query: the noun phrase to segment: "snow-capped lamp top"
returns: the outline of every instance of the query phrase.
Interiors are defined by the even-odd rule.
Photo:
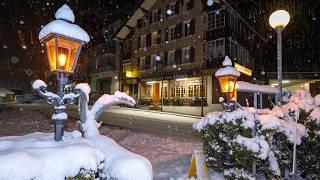
[[[69,22],[74,23],[75,19],[74,13],[73,12],[68,5],[65,4],[57,10],[55,14],[55,18],[58,20],[64,20]]]
[[[41,40],[43,39],[50,34],[57,34],[72,38],[81,41],[85,43],[87,43],[91,40],[87,32],[77,25],[75,24],[71,24],[75,21],[75,17],[73,11],[66,4],[57,10],[57,11],[55,15],[56,20],[52,21],[42,28],[39,34],[39,39]]]
[[[227,76],[229,75],[238,77],[240,76],[240,72],[233,67],[232,66],[232,62],[228,56],[226,56],[222,64],[223,64],[224,67],[219,69],[220,70],[216,71],[215,75],[216,77],[223,76]]]

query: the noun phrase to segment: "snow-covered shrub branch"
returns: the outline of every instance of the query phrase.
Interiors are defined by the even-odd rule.
[[[81,125],[81,129],[83,132],[85,137],[90,137],[95,136],[100,134],[98,129],[101,125],[102,124],[97,122],[98,117],[105,111],[105,109],[113,105],[122,104],[126,104],[132,106],[136,105],[135,104],[135,100],[131,97],[129,96],[125,93],[117,91],[114,95],[105,94],[98,99],[94,104],[90,110],[88,107],[89,98],[89,94],[91,90],[89,85],[85,83],[80,83],[82,84],[78,84],[75,88],[76,91],[80,91],[84,94],[79,98],[79,106]],[[81,111],[85,111],[86,112],[81,112]]]

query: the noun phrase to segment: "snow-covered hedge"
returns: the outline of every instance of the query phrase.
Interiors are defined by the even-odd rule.
[[[320,115],[320,94],[313,98],[310,94],[304,91],[299,91],[291,97],[288,103],[279,107],[277,106],[272,109],[267,109],[259,110],[251,108],[238,109],[232,112],[215,112],[209,113],[200,121],[194,124],[194,129],[201,132],[204,143],[204,148],[206,152],[206,161],[209,166],[220,172],[224,173],[225,177],[232,179],[244,178],[245,179],[253,179],[258,175],[264,175],[267,179],[274,178],[279,178],[284,175],[284,170],[291,170],[292,164],[292,152],[294,140],[297,144],[298,157],[297,162],[301,176],[308,178],[313,178],[320,177],[320,156],[317,154],[320,147],[320,133],[319,129]],[[294,132],[297,124],[297,131],[296,138]],[[298,118],[298,124],[295,123],[295,118]]]

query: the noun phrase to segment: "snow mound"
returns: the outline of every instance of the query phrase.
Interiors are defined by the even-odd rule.
[[[73,177],[77,175],[81,168],[89,170],[98,171],[97,167],[103,162],[104,156],[102,152],[91,144],[88,140],[80,138],[73,138],[70,132],[66,134],[64,141],[58,142],[53,141],[53,133],[33,133],[24,136],[4,137],[0,138],[0,179],[43,179],[50,180],[63,179],[66,177]]]
[[[232,62],[230,58],[227,56],[226,56],[223,62],[223,66],[232,66]]]
[[[55,18],[60,20],[64,20],[68,21],[72,23],[74,23],[75,19],[74,13],[73,12],[70,8],[70,7],[65,4],[57,10],[55,14]]]
[[[221,68],[217,71],[216,71],[215,75],[216,77],[221,76],[231,75],[239,77],[240,76],[240,72],[234,68],[230,66],[226,66],[228,67]]]
[[[39,34],[39,38],[40,40],[50,34],[58,34],[73,38],[80,40],[87,43],[88,42],[90,41],[90,38],[86,31],[85,31],[80,27],[78,25],[72,24],[62,20],[54,20],[46,25],[44,28],[42,28]]]
[[[38,89],[41,87],[47,87],[47,85],[44,81],[37,79],[39,80],[35,80],[32,85],[33,89],[37,90]]]
[[[129,151],[123,148],[110,138],[101,135],[89,138],[82,138],[79,131],[65,132],[64,141],[57,142],[53,140],[53,133],[34,133],[23,136],[18,136],[0,137],[0,179],[44,179],[48,180],[65,179],[65,177],[73,177],[77,175],[81,169],[91,170],[97,172],[99,169],[109,179],[116,179],[127,180],[131,179],[148,180],[152,180],[152,167],[150,162],[145,158]]]
[[[102,150],[105,155],[104,167],[104,171],[108,179],[112,179],[114,178],[124,180],[136,179],[143,180],[151,180],[153,177],[152,165],[151,165],[150,161],[145,158],[144,157],[131,152],[125,149],[119,145],[112,139],[105,136],[96,136],[90,139],[95,145],[95,146]]]
[[[319,94],[315,96],[314,99],[315,106],[319,107],[320,105],[320,94]]]
[[[82,29],[82,28],[75,24],[71,24],[73,23],[75,19],[74,15],[72,11],[67,5],[63,5],[60,9],[58,9],[55,15],[55,16],[57,20],[52,21],[42,28],[39,34],[39,38],[40,40],[46,37],[47,35],[52,34],[57,34],[62,35],[82,41],[87,44],[90,40],[90,38],[86,31]]]

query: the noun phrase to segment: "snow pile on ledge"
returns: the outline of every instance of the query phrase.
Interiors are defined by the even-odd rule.
[[[46,89],[47,85],[44,81],[37,79],[39,80],[35,80],[32,85],[33,89],[37,90],[38,89],[41,87],[45,87]]]
[[[139,155],[133,153],[123,148],[110,138],[101,135],[89,138],[82,138],[80,131],[65,132],[64,140],[60,142],[53,141],[53,133],[34,133],[23,136],[0,137],[0,179],[43,179],[50,180],[65,179],[65,177],[73,177],[77,175],[81,169],[91,170],[97,172],[99,168],[103,175],[109,179],[118,179],[125,180],[129,179],[152,180],[152,167],[150,162],[145,158]]]
[[[279,93],[279,90],[276,88],[274,88],[268,85],[263,85],[253,84],[246,82],[242,81],[238,81],[237,80],[236,85],[237,90],[249,91],[253,91],[265,93],[275,94]]]
[[[55,14],[57,20],[55,20],[49,23],[44,27],[41,30],[39,34],[39,38],[40,40],[46,37],[47,35],[52,34],[58,34],[77,39],[86,43],[90,41],[90,38],[86,31],[85,32],[82,28],[75,24],[71,24],[74,22],[74,15],[72,11],[67,5],[63,5],[56,13],[56,16]],[[71,23],[70,23],[66,21],[70,21]]]
[[[50,180],[63,179],[66,177],[73,177],[77,175],[81,168],[89,170],[97,171],[99,166],[103,168],[104,155],[98,148],[94,147],[90,141],[82,138],[73,137],[71,133],[67,133],[62,142],[57,142],[53,141],[53,133],[34,133],[23,136],[0,137],[0,179],[43,179]]]

